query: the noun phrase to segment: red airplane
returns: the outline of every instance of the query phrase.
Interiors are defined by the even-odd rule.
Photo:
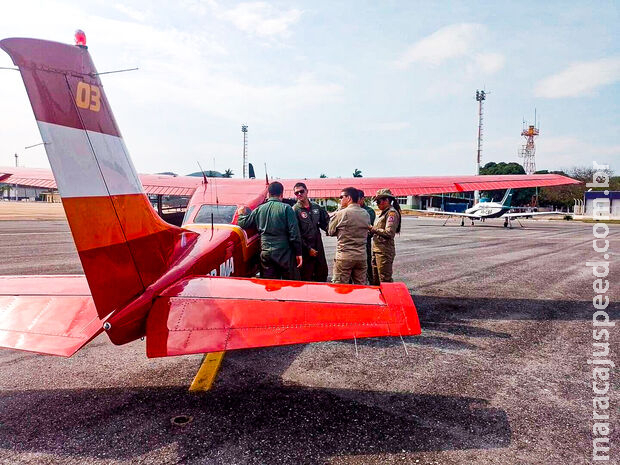
[[[256,279],[259,237],[256,231],[244,231],[238,226],[235,212],[239,204],[254,208],[266,199],[266,181],[142,175],[136,173],[85,43],[70,45],[34,39],[14,38],[0,41],[0,48],[7,52],[21,72],[54,176],[45,170],[0,168],[0,182],[45,187],[58,187],[85,276],[0,276],[0,347],[69,357],[104,330],[114,344],[123,344],[145,336],[147,356],[155,357],[364,337],[419,335],[421,330],[415,306],[404,283],[385,283],[377,287]],[[311,197],[336,197],[343,187],[352,185],[370,192],[390,186],[395,196],[567,184],[577,181],[558,175],[527,176],[490,176],[328,179],[305,180]],[[145,194],[192,195],[182,227],[167,224],[155,212]],[[297,180],[282,180],[288,194]]]

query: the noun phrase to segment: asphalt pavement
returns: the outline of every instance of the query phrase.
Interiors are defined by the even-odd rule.
[[[398,243],[394,277],[410,287],[424,331],[419,337],[366,339],[346,341],[228,352],[213,391],[193,395],[186,391],[201,361],[200,355],[147,360],[143,340],[116,347],[102,334],[70,359],[6,350],[0,351],[0,464],[121,464],[324,464],[579,464],[592,462],[592,369],[585,361],[592,356],[592,274],[585,261],[599,257],[592,249],[592,224],[561,221],[524,221],[525,228],[503,229],[501,219],[464,227],[438,219],[405,217]],[[0,274],[38,274],[81,273],[81,268],[66,221],[0,221]],[[617,320],[620,315],[620,225],[610,225],[610,315]],[[611,414],[618,425],[618,370],[612,371]],[[611,358],[617,360],[620,336],[611,332]],[[611,433],[612,451],[619,458],[620,436],[615,428]],[[333,258],[334,242],[332,238],[325,239],[329,262]],[[190,419],[183,427],[172,423],[178,415]]]

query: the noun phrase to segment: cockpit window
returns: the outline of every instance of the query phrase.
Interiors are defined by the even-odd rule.
[[[195,205],[191,205],[187,210],[183,218],[182,224],[186,224],[189,220],[195,208]]]
[[[207,204],[201,206],[194,220],[194,223],[200,223],[207,224],[212,222],[211,215],[213,215],[213,223],[224,224],[230,224],[232,221],[237,208],[235,205],[205,205]]]

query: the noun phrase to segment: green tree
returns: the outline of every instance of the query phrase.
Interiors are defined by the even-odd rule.
[[[524,175],[525,173],[523,166],[518,163],[514,162],[507,163],[503,162],[498,163],[490,162],[480,168],[480,175]],[[519,189],[514,192],[511,205],[516,206],[530,205],[535,194],[535,189],[531,188],[527,188],[525,189]],[[506,190],[494,190],[492,191],[485,192],[486,196],[489,196],[493,201],[497,201],[501,200]]]
[[[575,199],[583,199],[585,191],[589,190],[585,183],[592,183],[595,170],[591,167],[577,166],[570,169],[565,173],[561,171],[552,171],[553,174],[560,174],[568,176],[581,182],[583,184],[546,187],[540,189],[539,200],[541,205],[553,206],[557,208],[573,208]],[[620,177],[613,177],[613,170],[604,170],[606,174],[610,177],[608,190],[616,190],[620,189]],[[603,190],[606,188],[593,188],[593,190]]]
[[[323,173],[321,173],[319,177],[322,178],[327,178],[327,175]]]
[[[226,178],[230,178],[232,177],[234,173],[233,173],[232,169],[226,169],[223,175],[222,176]]]
[[[503,162],[497,163],[493,162],[489,162],[483,166],[480,170],[480,175],[498,175],[521,174],[525,174],[525,170],[519,163],[513,162],[507,163]]]
[[[204,170],[204,175],[208,177],[223,177],[222,173],[212,170]],[[203,176],[203,172],[199,171],[197,172],[191,173],[186,176],[190,176],[197,177],[201,177]]]
[[[363,177],[362,175],[362,171],[356,168],[353,173],[353,177],[357,178],[359,177]]]

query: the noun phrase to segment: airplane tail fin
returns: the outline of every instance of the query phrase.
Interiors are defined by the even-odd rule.
[[[73,236],[99,317],[103,318],[138,295],[165,272],[171,259],[193,239],[194,233],[169,225],[158,217],[146,196],[114,118],[102,85],[87,48],[36,39],[13,38],[0,41],[0,47],[8,53],[21,73],[47,153]]]
[[[501,202],[501,205],[505,207],[510,207],[511,205],[512,196],[513,194],[512,189],[507,189],[507,190]]]

